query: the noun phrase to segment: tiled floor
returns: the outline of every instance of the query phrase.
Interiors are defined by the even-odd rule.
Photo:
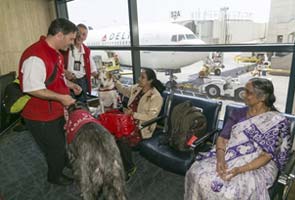
[[[2,194],[5,200],[76,200],[80,199],[77,185],[73,184],[72,186],[64,187],[52,185],[46,181],[46,173],[47,169],[45,161],[29,132],[25,131],[26,132],[11,132],[0,137],[0,194]],[[184,177],[167,172],[148,162],[137,153],[135,151],[134,155],[136,163],[138,167],[138,171],[127,184],[128,195],[130,200],[183,200],[184,186],[183,187]],[[295,186],[293,186],[292,193],[288,199],[291,200],[295,199]]]
[[[2,194],[5,200],[76,200],[80,199],[78,190],[76,185],[65,187],[57,186],[50,184],[46,181],[46,174],[47,168],[46,163],[41,153],[33,140],[30,133],[26,131],[24,132],[11,132],[5,135],[0,138],[0,194]],[[183,199],[183,195],[184,191],[183,186],[184,177],[167,172],[155,166],[147,161],[135,152],[134,155],[135,161],[138,167],[137,172],[127,184],[128,195],[130,200],[170,200],[172,199],[179,200]]]

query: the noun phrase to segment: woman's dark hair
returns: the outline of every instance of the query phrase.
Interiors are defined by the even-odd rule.
[[[149,80],[152,80],[151,85],[153,87],[154,87],[161,93],[165,90],[165,86],[157,79],[156,74],[152,69],[148,68],[142,68],[145,72],[147,76],[148,81]]]
[[[273,111],[279,111],[275,108],[274,103],[276,100],[276,98],[274,94],[274,88],[272,83],[270,80],[263,78],[253,78],[249,80],[252,84],[254,88],[255,93],[257,96],[258,97],[263,97],[265,98],[264,102],[267,107],[268,107]]]
[[[51,23],[49,27],[47,35],[55,35],[60,32],[61,32],[65,35],[70,34],[68,33],[73,33],[78,32],[78,29],[76,25],[70,21],[66,19],[62,18],[58,18],[51,22]]]

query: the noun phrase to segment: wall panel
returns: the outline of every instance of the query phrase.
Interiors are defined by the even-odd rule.
[[[4,74],[10,71],[17,71],[19,59],[22,53],[26,47],[39,39],[40,35],[46,35],[48,27],[50,23],[55,17],[55,4],[53,0],[0,0],[1,7],[0,8],[0,29],[1,31],[0,44],[2,44],[2,48],[0,48],[0,74]]]

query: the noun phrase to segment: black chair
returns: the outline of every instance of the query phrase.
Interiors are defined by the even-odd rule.
[[[295,152],[293,151],[292,150],[289,161],[288,162],[284,168],[280,173],[277,178],[277,179],[274,184],[270,189],[269,187],[269,194],[271,199],[283,199],[283,200],[287,199],[288,194],[291,187],[295,179]],[[288,114],[283,114],[290,120],[291,126],[290,125],[291,140],[293,144],[293,140],[295,135],[295,127],[294,129],[295,123],[295,116],[293,115]],[[244,107],[240,105],[227,105],[226,108],[223,125],[225,125],[225,123],[230,115],[231,112],[238,108]]]
[[[158,121],[164,118],[166,122],[163,128],[156,130],[152,138],[141,141],[139,149],[141,155],[151,162],[168,171],[182,175],[184,175],[189,168],[193,161],[195,155],[194,151],[185,152],[181,152],[173,149],[167,144],[161,143],[161,140],[165,134],[165,132],[169,134],[169,128],[166,127],[169,126],[170,118],[170,114],[174,106],[187,100],[191,102],[195,106],[203,109],[203,113],[204,113],[207,119],[207,134],[196,142],[195,145],[198,146],[202,144],[212,136],[214,135],[214,131],[216,131],[218,118],[222,103],[218,101],[191,96],[177,94],[171,95],[168,93],[164,93],[164,98],[166,99],[162,113],[155,121]]]

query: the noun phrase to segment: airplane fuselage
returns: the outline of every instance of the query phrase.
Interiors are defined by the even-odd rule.
[[[201,40],[199,39],[187,28],[177,24],[172,24],[156,24],[144,25],[139,28],[139,39],[140,45],[195,45],[206,44]],[[156,69],[178,69],[204,59],[208,56],[208,52],[178,52],[174,51],[170,52],[154,51],[141,51],[141,66]],[[94,30],[89,30],[88,37],[85,43],[89,46],[130,46],[130,36],[128,27],[117,27],[98,31]],[[131,57],[131,51],[112,51],[118,55],[120,63],[123,65],[132,66]],[[101,55],[104,51],[92,51],[92,55]]]

